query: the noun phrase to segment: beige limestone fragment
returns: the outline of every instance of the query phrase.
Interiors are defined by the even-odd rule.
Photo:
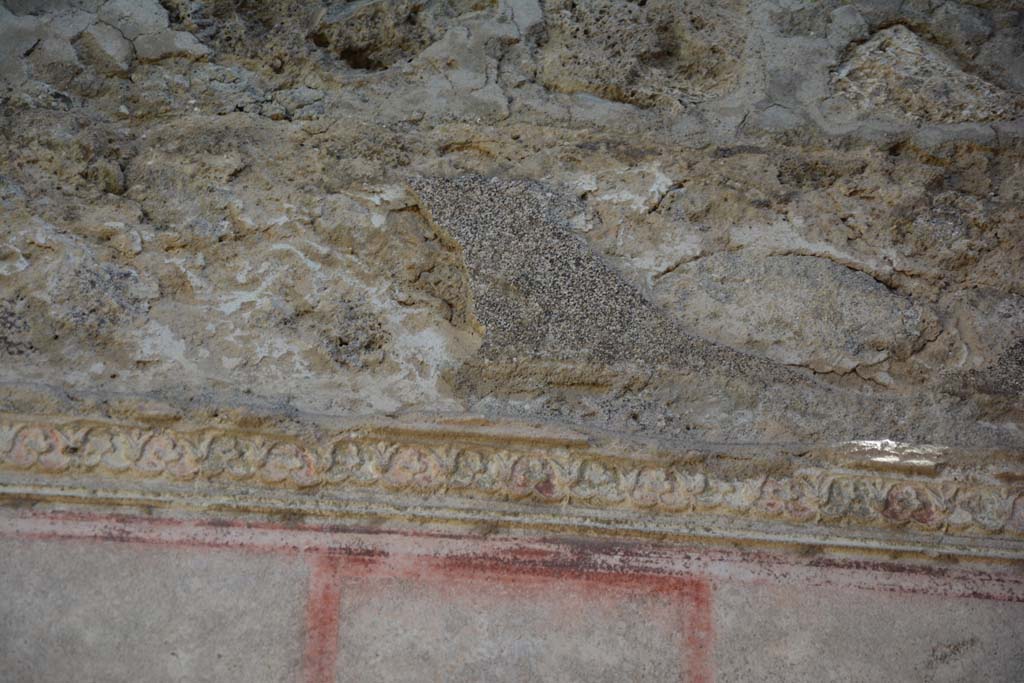
[[[82,33],[77,43],[79,54],[87,61],[93,64],[100,73],[111,74],[124,74],[130,69],[134,56],[134,51],[130,42],[116,29],[104,23],[97,23],[92,26]]]
[[[140,61],[153,62],[172,57],[183,57],[191,59],[200,59],[210,54],[211,50],[200,42],[190,32],[166,30],[155,34],[143,36],[135,40],[135,46]]]
[[[882,110],[907,120],[934,123],[962,123],[1012,119],[1024,113],[1024,96],[1007,91],[975,75],[965,71],[952,59],[905,26],[896,25],[877,32],[871,39],[855,48],[849,58],[833,73],[832,84],[834,91],[854,102],[856,107],[866,113]]]

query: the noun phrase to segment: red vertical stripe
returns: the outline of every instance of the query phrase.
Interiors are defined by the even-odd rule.
[[[303,683],[334,683],[336,676],[336,662],[338,654],[338,631],[341,593],[340,558],[325,554],[316,554],[310,560],[310,576],[306,612],[306,639],[303,662]]]
[[[713,657],[714,629],[712,598],[713,590],[709,579],[696,579],[685,588],[684,609],[686,663],[685,669],[688,673],[687,679],[689,683],[714,683],[714,661]]]

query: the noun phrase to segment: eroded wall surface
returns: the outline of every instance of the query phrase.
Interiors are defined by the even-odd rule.
[[[1024,9],[1016,0],[713,0],[314,0],[0,0],[0,602],[0,665],[21,680],[457,680],[1015,680],[1020,679],[1024,490]]]
[[[1024,100],[1021,8],[1013,2],[571,2],[505,1],[189,3],[8,0],[2,15],[3,153],[2,369],[11,406],[51,407],[66,398],[95,410],[120,412],[113,395],[147,396],[169,411],[383,414],[417,411],[537,417],[595,429],[681,440],[821,443],[859,437],[976,446],[1021,445],[1022,227],[1021,122]]]

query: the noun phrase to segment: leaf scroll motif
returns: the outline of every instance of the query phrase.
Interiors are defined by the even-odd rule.
[[[7,455],[6,461],[17,468],[27,469],[36,465],[45,470],[55,472],[64,470],[68,467],[69,459],[65,452],[65,441],[61,434],[54,428],[37,425],[26,425],[17,431],[11,451]]]
[[[456,489],[462,489],[473,488],[477,482],[487,471],[487,463],[483,455],[477,452],[464,450],[456,454],[454,466],[449,482],[449,488]]]
[[[1012,501],[1006,496],[997,490],[985,489],[965,489],[958,492],[956,499],[957,508],[967,513],[972,524],[988,532],[997,532],[1005,526],[1012,512]]]
[[[446,449],[404,442],[355,442],[341,435],[314,459],[311,451],[288,436],[235,435],[212,430],[197,433],[62,420],[57,424],[19,419],[0,423],[0,465],[56,475],[71,469],[117,475],[138,474],[184,480],[197,477],[247,479],[257,474],[269,484],[299,489],[320,484],[379,485],[396,488],[554,502],[568,498],[594,505],[625,503],[635,509],[656,509],[660,514],[689,511],[734,516],[758,514],[811,524],[820,516],[823,523],[878,524],[948,530],[952,533],[1024,535],[1024,498],[1018,489],[979,485],[972,481],[902,479],[806,470],[794,478],[721,480],[699,471],[687,471],[682,463],[664,467],[558,450],[523,451]]]
[[[125,433],[101,427],[94,427],[86,431],[80,451],[82,465],[87,469],[99,468],[112,473],[120,473],[129,469],[134,461],[138,456],[135,445]]]
[[[816,517],[818,509],[816,487],[812,481],[803,477],[795,477],[784,479],[768,479],[761,486],[760,495],[755,503],[758,509],[771,516],[784,517],[800,521],[807,521]]]
[[[265,482],[277,484],[289,481],[301,488],[314,486],[320,483],[320,477],[315,460],[310,452],[298,444],[283,442],[278,442],[270,445],[266,452],[266,456],[260,470],[260,478]]]
[[[885,493],[882,483],[876,480],[857,478],[836,478],[831,481],[826,492],[825,503],[822,508],[822,515],[827,519],[849,519],[853,521],[875,521],[880,519],[885,499]]]
[[[506,492],[509,482],[514,461],[511,455],[505,452],[490,453],[468,450],[460,450],[455,453],[447,488],[469,492],[475,491],[486,494],[500,495]]]
[[[552,461],[548,457],[527,455],[518,458],[513,465],[509,485],[511,495],[516,498],[531,497],[543,500],[554,500],[564,497],[564,482],[559,479]]]
[[[135,464],[135,469],[145,476],[154,477],[165,473],[176,479],[192,479],[200,470],[197,454],[187,439],[179,435],[174,435],[170,433],[157,433],[144,442],[140,459]]]
[[[891,486],[886,496],[885,503],[882,513],[884,517],[893,522],[901,524],[913,522],[927,526],[938,526],[944,521],[944,517],[941,502],[934,493],[926,487],[907,483],[899,483]]]
[[[396,445],[380,442],[368,444],[345,441],[339,441],[332,446],[325,460],[329,461],[325,473],[325,480],[329,482],[348,482],[361,485],[369,485],[380,481],[390,464],[391,458],[397,450]]]
[[[568,487],[577,475],[577,468],[571,460],[559,454],[554,454],[515,456],[502,451],[492,462],[488,463],[487,476],[495,481],[497,490],[508,495],[514,499],[529,498],[537,501],[548,502],[563,501],[568,494]]]
[[[324,478],[326,482],[334,484],[345,482],[353,478],[357,478],[356,474],[365,466],[365,459],[360,452],[357,444],[345,441],[340,441],[330,446],[324,457],[325,465]]]
[[[676,484],[674,475],[662,468],[643,468],[638,474],[631,495],[633,502],[643,508],[659,506],[667,503],[672,499],[676,489]]]
[[[244,480],[253,476],[258,468],[258,453],[255,445],[248,441],[229,434],[215,434],[209,440],[206,447],[206,456],[203,466],[204,472],[213,477],[224,475],[235,480]]]
[[[690,473],[675,467],[673,471],[676,483],[675,492],[672,501],[669,505],[671,509],[689,509],[699,505],[703,507],[714,507],[721,499],[721,494],[718,487],[702,472]]]
[[[4,460],[4,456],[8,455],[13,448],[15,438],[18,428],[13,424],[4,422],[0,422],[0,461]]]
[[[597,460],[585,460],[580,466],[578,479],[572,489],[573,496],[589,501],[621,502],[625,496],[620,486],[619,473],[613,468]]]
[[[387,482],[393,486],[400,488],[413,488],[427,490],[433,490],[443,485],[445,478],[445,468],[438,454],[429,449],[406,446],[397,449],[390,459],[386,475]]]
[[[1016,497],[1011,506],[1009,518],[1006,527],[1017,534],[1024,535],[1024,493]]]

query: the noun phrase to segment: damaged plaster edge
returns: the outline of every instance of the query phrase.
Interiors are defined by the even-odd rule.
[[[462,265],[461,272],[466,299],[466,323],[473,332],[483,337],[486,332],[485,326],[477,319],[473,293],[467,266],[463,254],[464,249],[462,243],[438,221],[434,217],[427,202],[420,197],[419,187],[428,180],[426,176],[411,174],[407,174],[402,177],[402,187],[411,199],[411,206],[417,210],[431,229],[437,234],[441,244],[451,249],[457,254]]]

